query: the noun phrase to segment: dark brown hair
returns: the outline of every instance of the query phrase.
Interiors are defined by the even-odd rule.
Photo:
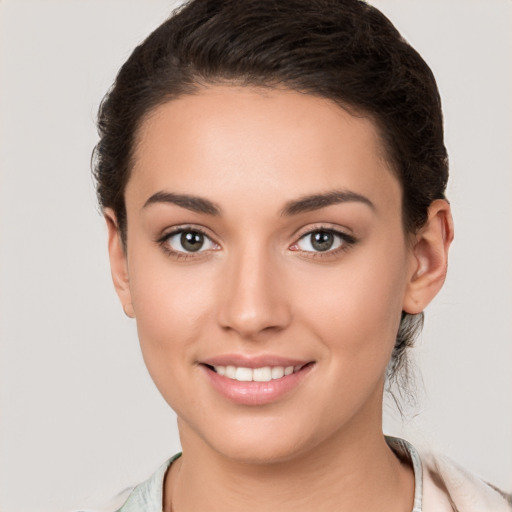
[[[137,130],[144,118],[157,106],[185,94],[194,94],[201,87],[219,83],[268,87],[282,87],[330,99],[352,113],[371,117],[378,128],[391,166],[401,184],[403,193],[403,218],[405,231],[414,232],[426,222],[429,205],[436,199],[443,198],[448,176],[447,152],[444,145],[441,103],[435,80],[429,67],[381,12],[359,0],[192,0],[179,9],[136,48],[119,72],[114,84],[102,102],[99,112],[98,126],[100,138],[93,155],[93,169],[100,205],[114,209],[123,243],[127,244],[124,190],[129,177]],[[423,319],[422,315],[411,316],[404,312],[388,374],[395,378],[406,362],[405,349],[412,344]]]

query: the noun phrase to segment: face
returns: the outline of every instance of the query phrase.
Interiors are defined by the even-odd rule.
[[[141,127],[132,173],[126,189],[127,229],[126,278],[120,296],[129,313],[135,316],[144,359],[160,392],[177,413],[182,437],[224,456],[246,461],[283,460],[369,430],[380,430],[381,402],[385,370],[393,347],[402,309],[409,293],[413,259],[402,226],[400,186],[386,161],[372,120],[351,115],[328,100],[284,90],[264,90],[218,86],[159,106]]]

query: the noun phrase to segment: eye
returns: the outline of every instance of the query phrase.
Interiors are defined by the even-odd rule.
[[[182,229],[165,236],[165,237],[162,241],[171,251],[182,253],[194,253],[218,248],[217,245],[206,235],[199,230],[189,229]]]
[[[307,252],[323,252],[334,251],[342,247],[351,245],[354,243],[354,239],[349,235],[332,230],[322,229],[317,229],[302,236],[291,249],[294,250],[299,250]]]

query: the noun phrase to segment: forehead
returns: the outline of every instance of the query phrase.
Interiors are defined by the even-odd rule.
[[[159,106],[143,121],[138,133],[131,177],[127,187],[127,198],[137,195],[139,202],[159,190],[168,189],[175,192],[206,194],[228,199],[244,193],[272,195],[283,201],[304,194],[336,188],[350,189],[360,193],[375,194],[380,188],[385,196],[399,191],[399,184],[388,166],[375,123],[368,117],[354,116],[330,100],[289,90],[223,86],[204,88],[196,94],[184,96]]]

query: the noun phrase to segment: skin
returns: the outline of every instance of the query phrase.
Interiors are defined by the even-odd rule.
[[[390,169],[373,122],[368,117],[354,117],[330,101],[292,91],[213,86],[157,107],[144,121],[139,132],[132,173],[125,191],[127,211],[127,249],[123,251],[113,211],[106,209],[113,280],[125,312],[136,319],[144,359],[158,389],[177,414],[183,455],[168,473],[165,484],[165,510],[282,510],[352,510],[411,511],[414,482],[410,467],[399,462],[383,440],[381,418],[384,377],[403,310],[413,314],[422,311],[442,286],[446,271],[447,252],[453,233],[449,205],[441,200],[432,203],[426,225],[415,235],[403,233],[401,186]],[[282,356],[310,362],[310,369],[297,386],[273,402],[254,406],[235,403],[213,389],[201,361],[224,354]],[[310,195],[334,192],[347,191],[367,199],[344,201],[301,213],[283,214],[288,204]],[[221,211],[218,215],[190,210],[187,206],[158,200],[146,204],[157,193],[187,194],[209,200]],[[183,226],[201,229],[208,237],[203,250],[186,254],[177,237],[164,239],[172,230]],[[308,233],[321,228],[335,230],[350,236],[335,239],[339,249],[315,253]]]

